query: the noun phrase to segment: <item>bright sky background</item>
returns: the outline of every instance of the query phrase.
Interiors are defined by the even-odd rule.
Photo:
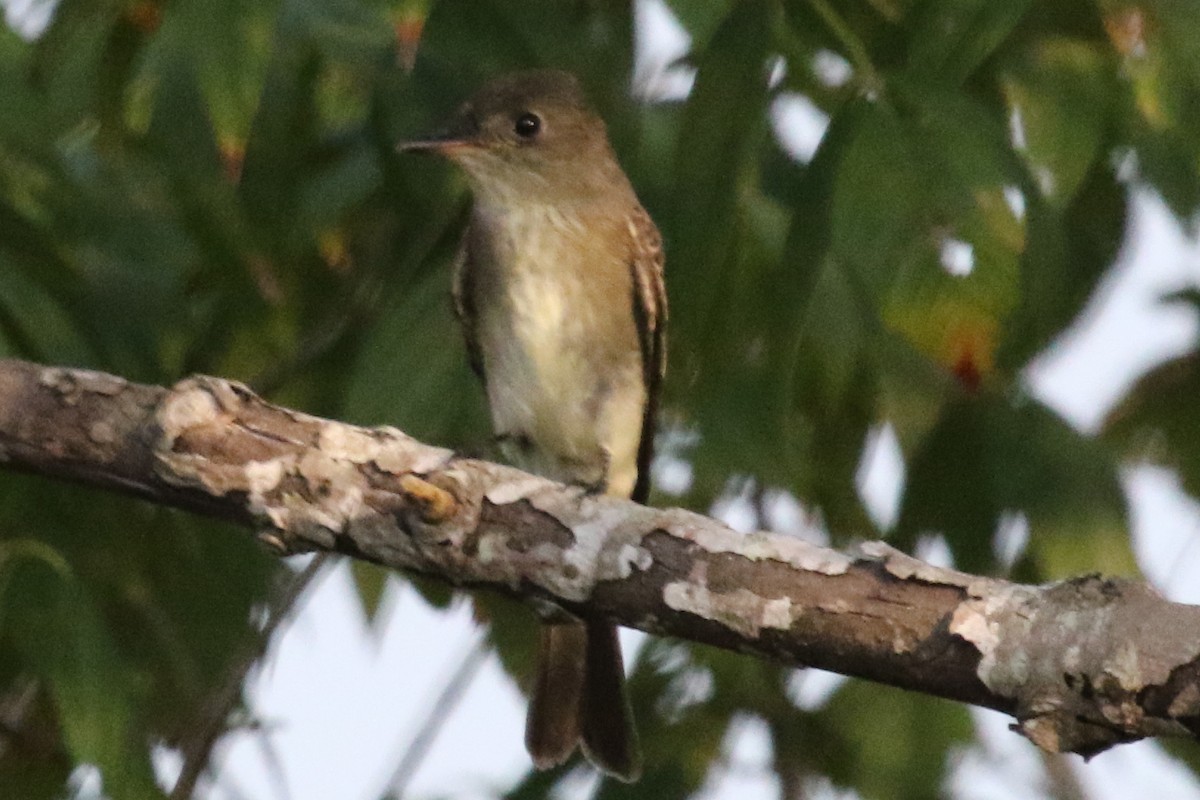
[[[376,629],[367,628],[345,565],[326,575],[300,604],[297,616],[276,641],[264,669],[252,679],[249,698],[266,731],[231,735],[217,750],[218,779],[203,795],[211,799],[374,800],[383,794],[390,775],[447,680],[478,638],[467,605],[461,602],[448,612],[433,611],[411,590],[396,580],[388,591]],[[1140,373],[1159,361],[1187,350],[1198,334],[1196,314],[1182,306],[1162,306],[1158,297],[1182,287],[1200,285],[1200,242],[1185,237],[1156,197],[1143,192],[1136,197],[1132,236],[1103,293],[1053,352],[1040,359],[1027,374],[1033,392],[1083,431],[1095,430],[1106,412]],[[524,773],[528,761],[522,745],[524,704],[516,688],[489,656],[409,786],[408,797],[485,798],[504,790]],[[1138,556],[1150,580],[1171,599],[1200,604],[1200,506],[1182,494],[1170,472],[1139,466],[1126,471]],[[1008,718],[994,712],[976,712],[984,748],[964,754],[951,782],[955,795],[971,800],[1042,797],[1037,750],[1007,728]],[[1071,759],[1092,799],[1154,795],[1185,800],[1200,799],[1191,777],[1147,742],[1119,747],[1088,762]],[[686,50],[687,38],[660,0],[639,2],[638,84],[654,92],[685,94],[691,83],[687,72],[664,67]],[[769,775],[766,736],[760,725],[747,721],[728,742],[737,776],[719,776],[705,792],[707,800],[774,798],[779,790]],[[860,490],[878,519],[894,519],[902,474],[898,449],[889,431],[882,430],[860,471]],[[797,158],[810,157],[823,131],[824,119],[801,99],[787,99],[775,106],[775,127]],[[42,0],[1,0],[14,27],[31,35],[41,28],[53,5]],[[815,702],[841,679],[823,674],[806,681],[808,700]],[[174,774],[178,761],[167,754],[160,760],[164,774]],[[624,630],[627,655],[642,635]],[[833,76],[841,68],[835,58],[828,64]],[[736,503],[727,510],[737,523]],[[827,789],[820,797],[840,796]]]

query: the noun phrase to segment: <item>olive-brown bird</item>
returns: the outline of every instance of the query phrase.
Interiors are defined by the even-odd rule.
[[[456,270],[454,298],[471,362],[486,388],[494,430],[506,456],[516,465],[545,477],[644,502],[648,493],[656,408],[665,365],[666,306],[661,238],[613,154],[603,121],[590,109],[574,76],[557,70],[509,73],[486,84],[459,109],[447,131],[434,139],[400,145],[403,150],[431,150],[454,161],[465,171],[475,200]],[[542,624],[536,675],[527,716],[526,744],[536,766],[545,769],[564,762],[579,744],[593,765],[628,782],[640,775],[640,758],[615,627],[609,623],[579,620],[562,612]]]

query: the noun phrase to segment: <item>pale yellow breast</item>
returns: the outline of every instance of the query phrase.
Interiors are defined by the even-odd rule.
[[[611,490],[628,492],[636,475],[636,456],[644,398],[627,266],[613,253],[606,254],[589,245],[589,232],[579,220],[546,205],[527,205],[507,213],[497,233],[495,280],[487,282],[494,297],[477,297],[478,320],[492,417],[496,433],[525,436],[530,448],[508,447],[508,454],[516,464],[554,479],[597,485],[608,475]]]

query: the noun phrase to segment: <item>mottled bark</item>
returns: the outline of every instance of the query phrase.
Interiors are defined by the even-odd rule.
[[[492,463],[462,458],[388,428],[364,429],[273,406],[238,384],[207,377],[190,378],[167,390],[93,372],[0,360],[0,463],[12,468],[83,482],[254,527],[260,539],[280,552],[332,551],[471,587],[492,589],[658,634],[681,637],[796,665],[812,666],[1012,713],[1020,731],[1046,750],[1092,754],[1119,742],[1160,734],[1196,735],[1200,728],[1200,608],[1167,602],[1143,583],[1089,576],[1044,586],[1020,585],[933,567],[873,541],[842,553],[779,534],[740,534],[711,519],[679,509],[657,509],[583,492]]]

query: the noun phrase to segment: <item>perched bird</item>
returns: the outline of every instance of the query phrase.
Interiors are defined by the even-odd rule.
[[[445,133],[434,138],[400,145],[400,150],[426,150],[448,157],[465,171],[475,201],[455,273],[454,299],[472,366],[484,382],[495,433],[505,455],[517,466],[553,479],[642,502],[647,499],[657,402],[665,365],[666,306],[661,238],[613,154],[602,119],[590,108],[575,77],[557,70],[507,74],[486,84],[461,106]],[[615,626],[604,622],[582,621],[563,612],[542,622],[536,675],[527,716],[526,745],[537,768],[563,764],[579,744],[594,766],[628,782],[640,775],[640,757]]]

